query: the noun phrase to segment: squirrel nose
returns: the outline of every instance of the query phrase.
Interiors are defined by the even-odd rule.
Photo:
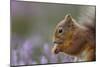
[[[63,42],[59,40],[57,41],[53,41],[54,44],[62,44]]]
[[[56,42],[58,41],[53,41],[54,44],[58,43]]]

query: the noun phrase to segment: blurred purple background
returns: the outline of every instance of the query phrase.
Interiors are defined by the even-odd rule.
[[[71,56],[66,55],[62,53],[57,54],[59,55],[55,55],[51,52],[51,48],[53,47],[52,39],[52,35],[55,27],[57,23],[63,19],[66,14],[71,13],[74,18],[77,19],[80,14],[80,8],[87,8],[87,6],[68,5],[60,4],[41,3],[35,2],[23,2],[19,1],[11,0],[11,58],[10,56],[11,61],[11,65],[15,65],[13,66],[20,65],[24,65],[41,64],[56,63],[71,62],[75,62],[76,60],[76,58]]]

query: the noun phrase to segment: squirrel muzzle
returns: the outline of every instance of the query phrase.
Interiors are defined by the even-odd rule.
[[[54,45],[52,49],[52,52],[55,54],[59,54],[57,53],[62,52],[62,48],[61,50],[63,42],[61,41],[54,41],[54,43],[53,41]]]
[[[52,52],[55,54],[57,54],[62,51],[58,48],[58,44],[54,44],[54,46],[52,50]]]

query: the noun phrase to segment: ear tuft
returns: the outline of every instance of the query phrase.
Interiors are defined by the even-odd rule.
[[[67,14],[65,17],[66,22],[67,21],[71,21],[72,19],[71,14]]]

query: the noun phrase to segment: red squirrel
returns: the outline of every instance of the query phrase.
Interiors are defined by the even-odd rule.
[[[61,52],[69,55],[74,56],[80,59],[82,60],[80,61],[92,61],[96,60],[95,55],[97,54],[95,54],[96,52],[95,47],[96,49],[95,36],[95,27],[91,28],[93,27],[83,24],[85,25],[82,25],[76,22],[76,20],[70,15],[66,15],[62,21],[61,21],[57,24],[53,34],[53,41],[54,45],[52,49],[52,52],[55,54],[59,54],[59,52]]]

